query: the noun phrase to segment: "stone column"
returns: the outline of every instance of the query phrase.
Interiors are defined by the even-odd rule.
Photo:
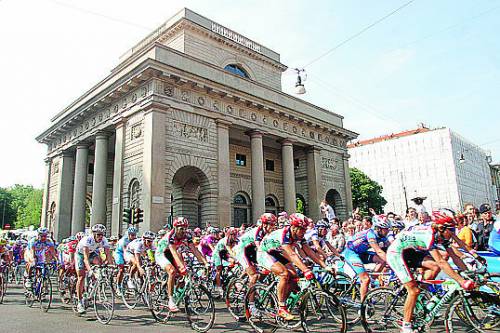
[[[138,225],[143,230],[152,230],[156,231],[163,227],[166,222],[165,187],[165,149],[166,141],[165,137],[166,119],[165,113],[160,110],[153,109],[145,111],[144,118],[143,168],[142,201],[142,209],[144,209],[144,225]]]
[[[282,154],[283,183],[284,189],[284,207],[285,211],[291,214],[296,212],[296,195],[295,182],[294,165],[293,146],[293,142],[289,139],[281,140]]]
[[[49,203],[50,181],[51,169],[51,165],[52,161],[51,158],[46,158],[45,161],[45,171],[46,169],[45,176],[44,189],[42,201],[41,225],[43,227],[48,227],[47,218],[47,214]]]
[[[95,152],[94,169],[93,186],[91,214],[91,226],[98,224],[106,225],[106,189],[107,167],[109,133],[105,132],[99,132],[96,134],[95,145]]]
[[[265,196],[264,173],[263,148],[262,139],[263,133],[257,130],[253,130],[246,133],[251,137],[251,175],[252,197],[252,222],[255,222],[265,211]]]
[[[75,172],[73,195],[73,204],[71,226],[71,232],[73,235],[81,231],[85,230],[86,197],[87,187],[88,158],[88,152],[89,148],[87,144],[79,144],[76,149]]]
[[[307,172],[308,190],[309,196],[308,201],[309,213],[309,217],[316,221],[320,218],[320,211],[319,207],[320,203],[323,199],[323,192],[321,180],[321,171],[320,154],[321,148],[314,146],[310,146],[307,151]]]
[[[346,198],[345,196],[346,206],[346,213],[348,215],[342,218],[347,219],[351,214],[353,210],[352,197],[352,192],[350,175],[349,168],[348,160],[350,156],[351,155],[345,154],[342,156],[343,162],[344,171],[345,185],[345,190]]]
[[[122,218],[123,204],[122,200],[123,178],[123,161],[125,141],[125,126],[126,120],[122,120],[121,122],[117,123],[115,135],[115,148],[114,165],[113,180],[112,211],[111,234],[116,235],[123,234],[122,227]]]
[[[59,162],[59,179],[57,191],[57,197],[54,228],[54,238],[59,241],[70,236],[71,234],[71,213],[72,205],[73,183],[74,160],[72,155],[66,152],[61,155]]]
[[[224,120],[216,120],[217,125],[218,143],[218,207],[217,211],[219,223],[219,226],[222,227],[231,225],[231,201],[230,178],[230,167],[229,144],[229,127],[231,123]]]

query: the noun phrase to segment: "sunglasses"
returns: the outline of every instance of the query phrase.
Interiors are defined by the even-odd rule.
[[[105,235],[101,233],[97,233],[96,236],[98,237],[102,237]]]

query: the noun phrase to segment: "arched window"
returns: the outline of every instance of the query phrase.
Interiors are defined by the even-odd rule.
[[[230,64],[224,67],[225,70],[237,75],[242,76],[240,77],[250,78],[248,74],[241,66],[234,64]]]
[[[240,227],[243,223],[248,224],[249,221],[250,209],[249,201],[245,194],[239,193],[234,196],[233,201],[233,226]]]
[[[278,208],[277,199],[273,196],[270,195],[265,198],[265,211],[276,215],[278,212],[277,213]]]

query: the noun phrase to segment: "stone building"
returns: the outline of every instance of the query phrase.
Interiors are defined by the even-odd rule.
[[[301,201],[306,213],[315,219],[319,217],[318,203],[325,198],[332,202],[341,217],[352,209],[346,143],[358,134],[343,128],[343,117],[281,92],[281,74],[287,67],[281,63],[279,54],[188,9],[183,9],[127,52],[109,75],[53,118],[50,128],[37,137],[38,142],[48,145],[42,224],[51,227],[59,239],[84,229],[86,224],[105,223],[112,234],[121,234],[127,226],[122,223],[123,208],[135,207],[144,208],[144,222],[139,229],[156,231],[165,224],[169,216],[186,215],[192,225],[237,225],[252,221],[263,212],[296,211],[296,199]]]

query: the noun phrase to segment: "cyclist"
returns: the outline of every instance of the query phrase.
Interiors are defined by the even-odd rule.
[[[278,228],[282,228],[288,225],[288,213],[284,211],[283,211],[278,214]]]
[[[0,262],[5,262],[8,266],[12,261],[12,255],[11,250],[12,249],[8,248],[7,239],[1,238],[0,239]]]
[[[125,259],[124,258],[124,253],[127,247],[131,241],[135,240],[138,230],[134,227],[129,227],[127,230],[127,235],[123,236],[117,243],[116,248],[114,252],[114,259],[118,269],[117,278],[116,276],[118,286],[117,295],[120,296],[122,295],[122,284],[124,272]]]
[[[354,234],[353,238],[348,241],[345,249],[342,254],[347,262],[350,263],[356,274],[360,280],[360,294],[361,300],[363,300],[368,290],[370,283],[370,278],[364,267],[364,264],[373,263],[382,263],[386,261],[386,254],[381,248],[379,244],[386,242],[386,237],[389,231],[389,225],[383,216],[378,216],[375,220],[376,222],[373,229],[369,229],[363,230]],[[369,251],[371,248],[375,253]]]
[[[155,253],[155,261],[160,267],[168,273],[167,290],[169,300],[168,301],[168,307],[171,312],[178,312],[179,310],[175,303],[173,296],[173,291],[178,274],[182,275],[186,275],[187,272],[185,264],[181,254],[177,249],[183,245],[186,245],[196,257],[198,261],[209,267],[208,263],[192,242],[192,235],[186,231],[189,225],[187,218],[181,217],[175,217],[173,220],[173,229],[168,232],[158,243]]]
[[[26,269],[25,274],[26,280],[25,287],[29,289],[32,285],[31,276],[33,267],[38,263],[48,263],[51,258],[55,258],[56,256],[54,243],[48,238],[48,229],[44,227],[37,228],[37,237],[32,238],[28,243],[27,247],[25,251]]]
[[[406,229],[400,232],[393,243],[389,247],[387,253],[387,262],[398,278],[404,285],[408,292],[404,307],[404,314],[401,332],[406,333],[412,332],[411,321],[417,298],[420,292],[418,285],[408,267],[407,263],[408,259],[407,254],[407,250],[412,250],[429,251],[430,255],[443,271],[449,276],[458,282],[465,290],[472,290],[475,286],[474,280],[466,280],[457,273],[453,269],[443,257],[437,247],[440,243],[448,247],[456,225],[454,212],[449,209],[441,209],[432,213],[432,224],[414,226],[408,230]]]
[[[219,235],[219,229],[211,226],[207,228],[208,234],[201,238],[199,248],[200,251],[206,258],[211,257],[214,250],[215,246],[219,240],[218,233]]]
[[[91,227],[92,234],[84,237],[80,240],[77,246],[76,251],[75,268],[77,272],[77,282],[76,289],[78,301],[77,308],[77,312],[81,314],[85,313],[85,308],[83,303],[84,281],[86,273],[87,271],[92,276],[91,264],[101,264],[102,262],[99,252],[100,249],[104,249],[106,260],[109,264],[113,262],[108,241],[104,236],[107,228],[101,224],[97,224]]]
[[[238,243],[238,237],[239,233],[237,228],[231,227],[227,229],[224,237],[217,243],[212,254],[212,260],[213,264],[216,269],[215,282],[215,296],[221,296],[223,293],[221,279],[221,275],[223,268],[223,260],[231,262],[229,263],[234,263],[234,255],[232,255],[233,249]]]
[[[307,230],[304,237],[308,245],[313,250],[324,260],[329,256],[324,250],[326,248],[330,250],[334,255],[339,257],[341,256],[337,249],[330,244],[326,237],[329,229],[329,224],[324,220],[319,220],[313,228]]]
[[[295,251],[295,246],[300,244],[305,254],[316,263],[329,271],[333,271],[332,267],[327,267],[323,260],[317,256],[313,250],[306,244],[304,237],[310,219],[299,213],[294,213],[289,216],[288,220],[290,225],[272,232],[263,238],[257,251],[257,263],[272,272],[279,278],[279,282],[277,286],[277,293],[279,308],[277,315],[286,320],[292,320],[295,318],[288,310],[285,303],[291,291],[296,288],[295,282],[297,277],[297,273],[292,265],[296,266],[304,273],[305,279],[313,279],[315,274],[305,265]]]
[[[134,276],[137,272],[141,278],[144,276],[145,272],[142,266],[142,256],[147,253],[149,254],[157,249],[153,245],[153,241],[156,237],[155,233],[149,231],[145,231],[142,236],[142,238],[137,238],[130,242],[127,247],[124,256],[125,262],[131,266],[129,271],[130,277]],[[132,282],[132,280],[128,280]]]
[[[11,248],[13,257],[13,261],[18,265],[22,263],[24,259],[24,242],[20,239],[18,239]]]

